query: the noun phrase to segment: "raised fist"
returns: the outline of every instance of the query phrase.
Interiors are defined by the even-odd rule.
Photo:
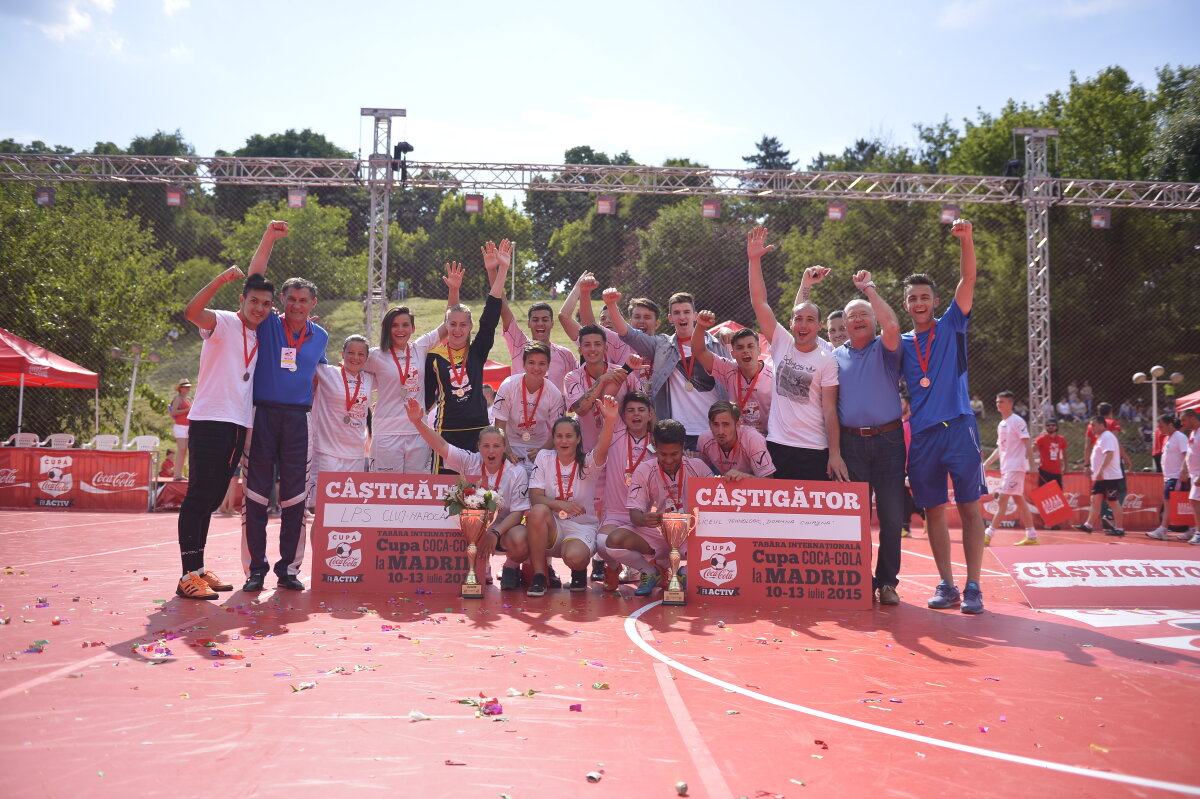
[[[805,269],[803,279],[811,286],[820,282],[831,273],[832,269],[830,268],[815,265]]]
[[[952,223],[951,232],[954,236],[961,238],[969,238],[972,234],[972,225],[968,220],[959,218]]]
[[[272,240],[274,240],[288,236],[288,224],[286,221],[272,220],[268,225],[265,232],[266,236]]]
[[[704,330],[708,330],[716,324],[716,314],[710,310],[701,310],[696,317],[696,322],[699,327]]]
[[[233,282],[245,277],[245,275],[241,268],[236,265],[232,265],[221,274],[222,282],[225,283]]]
[[[602,294],[603,301],[607,305],[614,305],[620,302],[623,296],[619,290],[613,287],[609,287],[604,290]]]
[[[868,283],[872,283],[872,276],[869,270],[859,270],[852,278],[853,283],[858,290],[865,292]]]
[[[599,282],[592,273],[587,272],[580,278],[579,285],[581,291],[589,294],[599,288]]]

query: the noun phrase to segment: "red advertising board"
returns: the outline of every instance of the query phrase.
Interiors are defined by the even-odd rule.
[[[0,508],[11,509],[39,508],[81,510],[144,511],[148,510],[152,453],[66,449],[13,448],[0,450]]]
[[[447,517],[441,499],[455,482],[455,476],[352,472],[324,472],[319,476],[315,518],[310,533],[313,590],[343,589],[396,593],[428,592],[458,594],[467,572],[466,542],[459,529],[456,517]]]
[[[870,608],[872,603],[870,517],[870,494],[868,484],[747,479],[731,484],[714,477],[689,480],[690,506],[700,515],[688,543],[688,598],[716,605],[746,604],[758,607],[821,608]]]
[[[1162,473],[1131,472],[1126,474],[1126,495],[1122,506],[1125,514],[1125,529],[1133,531],[1151,530],[1157,526],[1161,518],[1163,479]],[[1086,520],[1091,496],[1091,481],[1087,474],[1079,472],[1070,472],[1063,475],[1063,493],[1071,512],[1069,523],[1080,523]],[[981,497],[981,509],[985,519],[991,520],[999,504],[994,494],[1000,484],[1000,472],[989,471],[986,476],[989,489],[993,495]],[[1026,473],[1025,494],[1032,513],[1040,515],[1038,508],[1031,500],[1037,488],[1037,473]],[[951,503],[947,509],[951,525],[960,526],[951,485]],[[1002,520],[1018,520],[1018,515],[1014,501],[1009,502],[1002,515]]]

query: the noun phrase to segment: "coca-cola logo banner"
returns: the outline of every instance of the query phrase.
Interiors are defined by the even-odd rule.
[[[0,451],[0,508],[21,508],[141,511],[147,510],[152,470],[152,452],[93,451],[80,449],[60,450],[42,450],[26,448],[7,448]]]

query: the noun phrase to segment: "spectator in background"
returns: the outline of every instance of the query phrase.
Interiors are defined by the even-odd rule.
[[[830,313],[827,320],[827,334],[830,345],[835,348],[846,342],[849,338],[846,320],[844,310],[835,310]]]
[[[1136,413],[1133,405],[1129,399],[1122,402],[1118,415],[1119,420],[1132,421],[1136,418]]]
[[[174,450],[167,448],[165,456],[160,469],[159,478],[174,478],[175,461],[173,460]]]
[[[1077,394],[1069,394],[1069,407],[1072,417],[1077,421],[1081,421],[1088,418],[1088,413],[1086,404],[1080,398]]]
[[[178,467],[173,461],[173,474],[161,476],[170,476],[177,480],[184,480],[183,473],[187,457],[189,426],[188,414],[192,405],[189,394],[193,384],[186,378],[182,378],[176,385],[176,396],[172,398],[167,410],[173,421],[173,432],[179,451]]]
[[[1034,461],[1032,442],[1025,421],[1014,413],[1014,394],[1009,391],[1001,391],[996,398],[996,407],[1001,417],[997,433],[997,447],[984,462],[985,469],[998,458],[1001,477],[996,514],[985,530],[985,547],[990,544],[995,529],[998,527],[1011,499],[1015,502],[1020,520],[1026,527],[1026,537],[1014,545],[1020,546],[1040,544],[1025,495],[1025,481],[1026,467],[1032,469]]]
[[[494,405],[496,394],[496,390],[489,384],[485,383],[482,388],[482,392],[488,408],[488,413],[489,425],[495,425],[495,412]]]
[[[1015,403],[1014,408],[1014,413],[1029,422],[1029,409],[1028,398],[1025,398]]]
[[[1128,455],[1120,444],[1119,435],[1122,431],[1121,424],[1112,418],[1112,407],[1110,403],[1102,402],[1097,405],[1097,416],[1103,418],[1107,431],[1112,432],[1117,441],[1118,454],[1117,459],[1117,466],[1121,473],[1118,479],[1118,501],[1123,504],[1126,494],[1125,472],[1131,469],[1132,465]],[[1086,431],[1084,465],[1091,462],[1092,451],[1096,441],[1096,434],[1090,421]],[[1107,530],[1113,530],[1109,505],[1105,503],[1100,503],[1099,511],[1102,523]],[[1097,479],[1093,473],[1093,479]]]
[[[1091,503],[1088,518],[1084,523],[1072,526],[1086,533],[1092,533],[1102,505],[1106,502],[1111,509],[1116,525],[1104,533],[1111,536],[1124,536],[1123,523],[1122,493],[1123,475],[1120,468],[1122,450],[1116,436],[1107,425],[1110,421],[1099,415],[1090,420],[1088,429],[1093,438],[1089,443],[1089,462],[1086,468],[1092,479]]]
[[[983,420],[985,417],[985,413],[984,404],[977,394],[972,396],[970,404],[972,410],[977,420]]]
[[[1068,384],[1067,391],[1068,398],[1073,399],[1078,396],[1079,392],[1077,381],[1073,380]]]
[[[1067,439],[1058,433],[1058,420],[1052,417],[1044,423],[1045,432],[1035,439],[1034,444],[1038,452],[1038,487],[1052,481],[1057,482],[1060,488],[1063,486],[1063,475],[1067,456],[1068,446]],[[1053,525],[1048,529],[1055,530],[1060,529],[1060,525]]]
[[[1094,392],[1088,381],[1084,380],[1079,388],[1078,397],[1085,403],[1087,415],[1091,415],[1094,401]]]
[[[1071,421],[1074,421],[1071,411],[1070,404],[1067,398],[1065,396],[1061,398],[1056,407],[1057,414],[1060,418]]]

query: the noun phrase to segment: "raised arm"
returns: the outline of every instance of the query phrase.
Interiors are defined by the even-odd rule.
[[[854,286],[864,293],[870,303],[881,331],[880,337],[884,347],[890,351],[895,351],[900,343],[900,330],[898,318],[889,304],[880,296],[874,283],[870,272],[866,270],[860,270],[853,278]]]
[[[580,290],[580,322],[584,325],[593,325],[597,323],[592,307],[591,298],[591,293],[600,287],[598,281],[590,271],[585,278],[581,281]]]
[[[267,225],[259,245],[251,260],[248,275],[265,274],[272,249],[277,240],[284,237],[288,234],[288,224],[284,221],[273,220]]]
[[[199,290],[186,307],[184,313],[186,319],[202,329],[213,330],[216,325],[216,315],[207,306],[219,289],[228,283],[241,279],[245,276],[240,268],[234,265],[222,272],[205,286]]]
[[[600,401],[600,406],[599,410],[603,417],[603,424],[598,441],[593,450],[593,457],[597,466],[602,468],[606,464],[608,451],[610,447],[614,431],[617,415],[617,404],[615,398],[611,395],[605,395]]]
[[[708,373],[712,373],[714,361],[714,354],[707,349],[705,338],[707,331],[715,325],[716,321],[715,313],[710,310],[702,310],[697,316],[690,344],[692,355]]]
[[[505,296],[504,286],[511,264],[511,256],[512,246],[510,240],[504,239],[495,250],[498,261],[498,266],[489,292],[490,296],[503,300]]]
[[[558,315],[558,320],[561,327],[571,341],[577,341],[581,325],[574,319],[574,313],[580,297],[582,280],[589,276],[590,272],[584,272],[572,287],[569,293],[565,296]]]
[[[778,322],[770,306],[763,277],[761,259],[764,254],[774,249],[775,245],[765,244],[768,232],[766,228],[760,226],[751,231],[747,237],[747,253],[749,264],[749,290],[752,303],[761,332],[770,342],[773,338]]]
[[[622,297],[621,292],[612,286],[604,290],[602,296],[604,303],[608,310],[609,318],[614,330],[619,336],[623,336],[627,335],[630,329],[620,311],[618,305]]]
[[[405,412],[425,442],[443,459],[449,454],[449,444],[435,431],[426,424],[422,407],[415,398],[409,397],[405,403]]]
[[[966,315],[970,313],[973,305],[973,296],[977,275],[972,226],[970,222],[964,219],[958,219],[952,224],[951,233],[960,240],[961,251],[960,262],[960,279],[955,292],[955,301],[962,313]]]
[[[488,241],[481,248],[485,270],[488,278],[489,286],[493,284],[500,264],[500,257],[494,242]],[[501,319],[501,330],[505,332],[515,319],[507,301],[506,297],[502,296]]]
[[[824,267],[818,265],[806,268],[802,276],[801,283],[794,298],[793,307],[802,303],[810,301],[812,287],[822,281],[833,269]]]
[[[442,277],[448,291],[447,308],[458,305],[461,286],[466,269],[456,261],[445,264],[446,275]],[[443,320],[437,329],[439,340],[446,338],[448,334],[444,315]]]

